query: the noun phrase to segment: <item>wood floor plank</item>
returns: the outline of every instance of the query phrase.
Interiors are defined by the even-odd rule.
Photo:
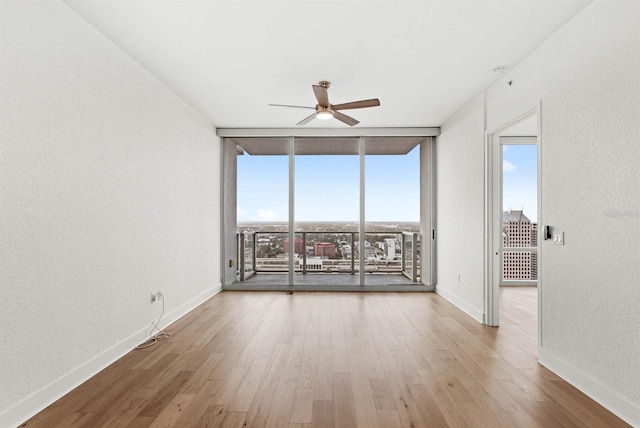
[[[71,428],[89,427],[96,425],[92,422],[95,420],[96,416],[95,414],[91,414],[73,413],[63,420],[58,424],[51,424],[50,427]]]
[[[196,398],[196,394],[177,394],[173,399],[154,420],[150,427],[151,428],[165,428],[174,427],[182,415],[184,410],[189,407],[190,403]]]
[[[150,388],[135,388],[125,393],[116,401],[110,405],[108,411],[101,411],[97,413],[88,421],[86,425],[79,425],[88,427],[99,426],[103,426],[124,425],[128,424],[141,414],[145,407],[160,394],[160,388]]]
[[[334,395],[334,400],[331,407],[332,407],[334,414],[331,420],[335,422],[335,427],[352,427],[356,426],[355,404],[354,405],[353,391],[349,374],[343,374],[339,373],[333,375]],[[327,402],[319,402],[323,404]]]
[[[282,372],[274,395],[274,399],[266,422],[266,427],[277,427],[284,426],[289,424],[296,386],[298,371],[298,367],[285,367]]]
[[[253,427],[260,428],[265,426],[272,404],[278,384],[279,379],[275,378],[267,378],[262,381],[257,393],[247,413],[246,420],[247,427]]]
[[[185,427],[198,426],[198,424],[211,405],[219,391],[224,388],[224,381],[215,381],[207,380],[200,390],[196,393],[194,398],[187,404],[185,406],[181,416],[178,419],[174,426],[179,427]]]
[[[312,423],[313,396],[314,392],[312,389],[296,389],[294,395],[294,396],[290,419],[290,424],[303,424]]]
[[[223,353],[215,353],[209,354],[208,358],[202,364],[200,368],[198,368],[182,387],[180,391],[181,393],[190,394],[196,394],[200,390],[220,361],[223,357]]]
[[[402,424],[398,412],[395,410],[378,410],[377,414],[380,426],[386,428],[401,428]]]
[[[227,411],[219,426],[227,428],[240,428],[245,426],[246,413],[244,412],[231,411]]]
[[[363,427],[367,427],[374,428],[379,427],[379,422],[377,416],[377,411],[368,373],[367,367],[362,364],[363,360],[366,356],[362,354],[349,353],[350,375],[357,425]]]
[[[139,413],[140,416],[148,416],[157,417],[179,392],[182,387],[188,380],[192,376],[193,372],[179,371],[164,384],[160,387],[157,387],[157,392],[147,404]]]
[[[251,405],[265,375],[268,362],[268,359],[256,359],[245,375],[240,381],[237,389],[228,403],[228,408],[230,411],[247,412]]]
[[[314,401],[312,411],[312,426],[315,428],[332,428],[341,426],[334,423],[334,409],[333,407],[334,401],[324,400],[326,401]]]
[[[392,394],[391,389],[386,379],[369,379],[370,382],[374,400],[377,410],[396,410],[395,401]]]
[[[313,400],[333,400],[333,380],[332,355],[330,349],[319,349],[318,354],[317,363],[314,368],[313,377]]]
[[[537,362],[537,294],[535,288],[500,288],[501,328],[484,327],[435,293],[307,292],[221,292],[168,328],[172,336],[146,349],[131,352],[26,422],[24,427],[189,427],[212,426],[316,428],[321,427],[503,427],[624,427],[628,425]]]

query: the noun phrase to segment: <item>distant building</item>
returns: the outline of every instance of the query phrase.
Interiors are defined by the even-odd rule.
[[[270,245],[271,239],[267,238],[259,238],[256,240],[257,246],[263,246]]]
[[[383,249],[385,259],[389,260],[393,260],[395,258],[396,254],[396,240],[391,238],[387,238],[384,240]]]
[[[343,244],[341,248],[341,251],[343,258],[347,259],[351,258],[352,250],[352,248],[350,244]]]
[[[336,246],[332,243],[314,243],[314,255],[322,257],[335,257],[336,253]]]
[[[304,247],[302,238],[295,238],[294,241],[294,252],[298,254],[302,254],[304,250]],[[290,240],[286,239],[283,242],[283,252],[285,253],[289,253],[289,241]]]
[[[531,278],[537,280],[538,276],[538,256],[537,252],[531,254],[532,259],[531,260]],[[538,247],[538,227],[537,223],[532,223],[531,236],[532,247]]]
[[[512,210],[503,213],[503,247],[537,247],[537,224],[532,222],[521,210]],[[503,254],[503,279],[508,280],[537,280],[537,253],[522,251],[505,251]]]
[[[322,257],[311,256],[306,258],[306,262],[305,267],[307,271],[323,271],[323,264]],[[295,263],[299,269],[302,264],[302,258],[296,258]]]

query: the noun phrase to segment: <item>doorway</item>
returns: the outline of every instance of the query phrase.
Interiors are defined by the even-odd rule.
[[[538,244],[540,236],[539,219],[540,188],[538,179],[540,166],[538,161],[540,151],[538,110],[535,110],[487,134],[487,220],[486,225],[487,259],[487,272],[485,282],[485,324],[492,326],[500,326],[500,287],[535,287],[537,296],[540,291],[538,276],[540,255]]]

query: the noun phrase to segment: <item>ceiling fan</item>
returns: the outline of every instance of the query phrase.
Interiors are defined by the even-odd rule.
[[[339,110],[355,109],[380,106],[380,101],[376,98],[333,105],[329,103],[328,94],[328,89],[331,83],[327,81],[322,81],[317,85],[312,85],[313,90],[318,103],[315,107],[278,104],[269,104],[269,106],[288,107],[297,108],[312,109],[316,111],[297,123],[298,126],[304,125],[316,118],[323,120],[334,118],[352,127],[360,122],[351,117],[340,112]]]

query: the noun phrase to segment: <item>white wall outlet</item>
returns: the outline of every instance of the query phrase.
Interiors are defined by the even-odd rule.
[[[151,302],[155,302],[155,301],[159,300],[162,295],[163,294],[159,291],[155,293],[152,293],[151,298]]]

